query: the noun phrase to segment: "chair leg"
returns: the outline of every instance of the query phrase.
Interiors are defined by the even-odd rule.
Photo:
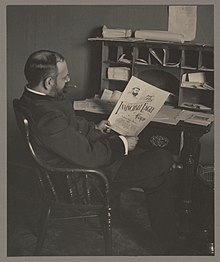
[[[51,211],[51,206],[49,205],[45,205],[42,210],[39,221],[38,230],[38,236],[36,246],[34,251],[34,255],[40,255],[41,249],[42,249],[46,234],[47,227],[49,222]]]
[[[105,243],[105,255],[107,256],[111,256],[112,254],[112,236],[111,213],[111,208],[109,207],[107,211],[106,209],[103,215],[103,232]]]

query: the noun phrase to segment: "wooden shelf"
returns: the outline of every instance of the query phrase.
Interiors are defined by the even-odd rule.
[[[103,80],[108,81],[115,81],[124,82],[128,82],[128,80],[116,79],[107,78],[103,78]]]
[[[89,41],[100,41],[102,45],[101,78],[101,87],[100,92],[106,88],[113,90],[117,89],[121,91],[126,87],[127,80],[111,79],[105,77],[109,67],[115,66],[122,67],[126,67],[130,68],[130,77],[134,75],[134,76],[138,77],[146,72],[146,77],[142,80],[151,82],[153,77],[155,82],[160,82],[158,87],[163,89],[170,88],[170,85],[174,86],[174,94],[178,96],[178,103],[174,106],[178,106],[185,102],[202,104],[213,108],[214,94],[213,90],[206,90],[190,88],[185,88],[181,87],[182,75],[186,73],[201,73],[208,78],[207,82],[214,88],[214,56],[213,47],[207,45],[191,43],[179,43],[156,41],[148,41],[143,39],[127,38],[118,39],[96,38],[90,38]],[[176,80],[171,82],[163,80],[156,76],[160,71],[162,76],[163,75],[174,77]],[[126,59],[132,62],[128,63],[121,61],[117,61],[122,58]],[[143,59],[147,63],[138,62],[137,59]],[[148,77],[150,71],[154,73],[149,79]]]

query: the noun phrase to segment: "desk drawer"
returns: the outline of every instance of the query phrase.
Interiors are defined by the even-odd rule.
[[[141,133],[139,136],[139,146],[146,148],[153,147],[157,147],[169,150],[171,153],[175,154],[179,154],[181,146],[181,131],[164,129],[158,128],[146,127]]]

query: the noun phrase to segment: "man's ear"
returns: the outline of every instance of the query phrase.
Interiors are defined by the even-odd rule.
[[[54,79],[51,77],[47,77],[44,81],[44,87],[46,90],[50,90],[51,88],[54,84]]]

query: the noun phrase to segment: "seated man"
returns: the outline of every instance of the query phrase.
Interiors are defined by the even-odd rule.
[[[38,153],[50,164],[55,166],[76,164],[84,167],[93,168],[101,168],[107,173],[110,183],[112,196],[116,196],[121,192],[126,189],[134,187],[139,187],[143,188],[146,196],[147,207],[154,234],[161,246],[166,245],[175,241],[177,237],[175,216],[170,185],[170,180],[169,171],[173,161],[170,153],[162,149],[146,150],[137,147],[138,137],[126,137],[110,133],[106,126],[107,120],[102,121],[97,125],[82,118],[76,116],[72,106],[72,102],[67,100],[64,95],[66,86],[70,79],[66,62],[63,56],[55,52],[45,50],[41,50],[30,55],[25,65],[24,73],[28,83],[19,102],[29,110],[36,125],[36,132],[41,143],[37,149]]]

